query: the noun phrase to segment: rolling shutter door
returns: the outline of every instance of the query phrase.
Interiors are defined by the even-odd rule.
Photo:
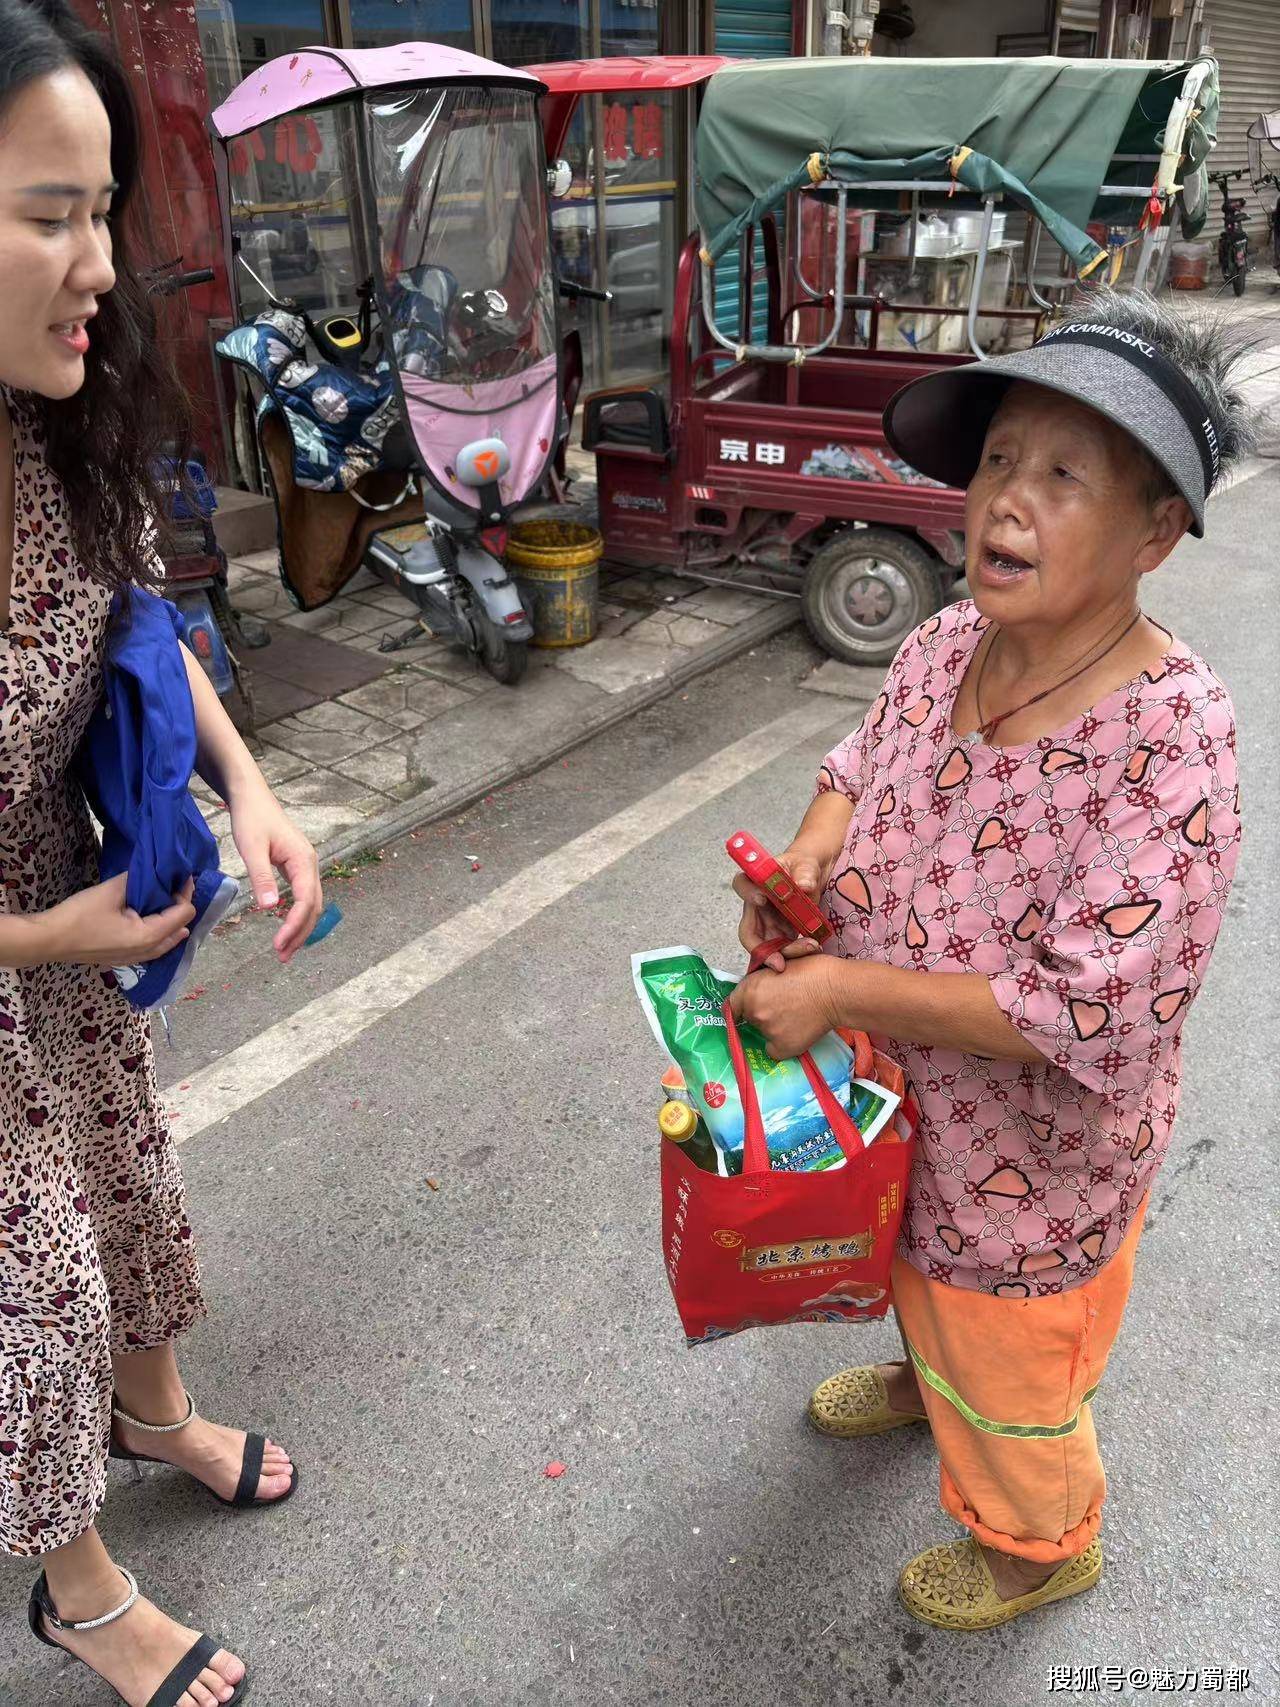
[[[1210,171],[1233,171],[1248,165],[1247,129],[1259,113],[1280,109],[1280,7],[1272,0],[1210,0],[1203,17],[1210,29],[1209,51],[1220,65],[1221,105],[1217,144],[1210,157]],[[1250,204],[1246,211],[1252,245],[1265,244],[1267,235],[1262,206],[1243,180],[1231,193],[1249,195]],[[1221,229],[1221,194],[1214,186],[1211,217],[1202,236],[1215,238]],[[1274,160],[1280,169],[1280,154]],[[1265,211],[1269,214],[1274,196]]]
[[[793,0],[733,0],[732,4],[716,3],[714,51],[725,56],[755,59],[791,57],[793,48]],[[741,270],[739,259],[723,261],[715,271],[715,316],[717,325],[726,336],[738,335],[738,293]],[[762,342],[766,335],[767,288],[762,278],[754,287],[752,307],[752,338]],[[757,270],[763,270],[763,244],[757,236],[754,259]]]

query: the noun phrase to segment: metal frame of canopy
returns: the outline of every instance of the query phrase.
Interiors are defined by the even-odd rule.
[[[847,213],[850,187],[828,178],[796,193],[835,192],[837,219],[834,290],[818,293],[803,279],[798,254],[793,265],[797,281],[816,302],[827,296],[832,302],[831,330],[817,344],[758,345],[733,341],[717,327],[714,317],[713,262],[701,259],[701,296],[704,322],[713,340],[740,361],[749,359],[798,365],[832,347],[838,335],[846,312]],[[1180,187],[1177,179],[1187,127],[1194,113],[1196,100],[1212,70],[1211,62],[1199,61],[1189,67],[1181,92],[1171,106],[1164,132],[1164,146],[1158,155],[1118,155],[1112,165],[1155,164],[1157,171],[1150,191],[1136,185],[1101,185],[1096,198],[1159,200],[1162,218],[1146,224],[1135,274],[1135,289],[1145,284],[1158,230]],[[977,328],[996,204],[1004,199],[1003,191],[982,196],[983,216],[975,273],[967,317],[968,346],[979,360],[987,356],[977,338]],[[858,183],[858,192],[887,192],[911,195],[909,263],[915,269],[919,200],[923,194],[948,196],[951,189],[933,180],[874,180]],[[1033,271],[1044,224],[1030,212],[1024,263],[1025,285],[1033,301],[1048,313],[1055,307],[1037,288]],[[1078,267],[1073,282],[1080,282]]]

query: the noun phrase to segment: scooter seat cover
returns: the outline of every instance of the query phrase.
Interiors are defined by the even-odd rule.
[[[305,325],[300,316],[273,309],[262,313],[251,323],[242,324],[223,336],[216,346],[218,352],[253,371],[270,387],[283,368],[303,358],[306,345]]]
[[[330,363],[310,360],[306,349],[306,327],[301,317],[269,309],[252,322],[235,328],[217,341],[217,353],[256,374],[282,415],[291,437],[294,478],[299,487],[328,492],[343,492],[383,466],[382,447],[389,431],[402,418],[392,375],[384,359],[371,373],[349,371]]]

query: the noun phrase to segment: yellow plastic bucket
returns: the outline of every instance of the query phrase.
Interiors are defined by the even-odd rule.
[[[598,531],[584,524],[555,520],[538,520],[514,524],[509,533],[506,560],[517,581],[534,626],[533,644],[540,647],[568,647],[587,643],[594,638],[598,628],[599,600],[598,566],[604,545]]]

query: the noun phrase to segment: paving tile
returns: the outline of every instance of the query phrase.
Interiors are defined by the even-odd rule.
[[[380,628],[365,633],[351,634],[349,638],[343,641],[344,648],[368,655],[378,655],[382,632]]]
[[[260,589],[266,582],[262,573],[241,562],[232,561],[228,563],[227,584],[233,599],[239,591],[249,589]]]
[[[278,577],[279,565],[279,553],[275,547],[268,549],[239,556],[230,561],[259,573],[274,578]]]
[[[649,586],[647,577],[631,573],[607,579],[601,578],[601,589],[610,599],[629,604],[639,603],[648,605],[652,603],[649,593]]]
[[[242,584],[234,593],[233,602],[236,607],[268,619],[282,618],[297,612],[297,608],[292,602],[278,581],[257,577],[254,581]]]
[[[671,624],[677,620],[673,613],[661,612],[654,612],[638,623],[628,631],[628,642],[643,644],[665,646],[671,644]]]
[[[402,730],[416,729],[433,716],[468,698],[463,692],[441,681],[422,676],[401,666],[391,670],[377,681],[342,697],[341,703],[382,719]]]
[[[377,719],[357,709],[343,704],[339,701],[328,701],[320,704],[299,715],[293,722],[304,728],[329,733],[361,733],[372,726],[372,732],[387,735],[388,731],[384,728],[379,728]]]
[[[611,694],[623,692],[638,685],[658,679],[687,654],[680,647],[643,644],[633,640],[634,630],[624,638],[602,638],[581,649],[565,650],[556,660],[557,670]]]
[[[677,644],[690,649],[724,637],[728,630],[726,626],[704,618],[683,615],[673,618],[668,629],[672,639]]]
[[[470,692],[486,691],[494,685],[493,680],[481,666],[461,649],[444,643],[429,641],[424,638],[424,643],[413,645],[397,656],[402,657],[406,664],[439,679],[446,680]]]
[[[388,795],[374,789],[368,784],[330,768],[314,767],[294,779],[279,786],[275,791],[279,799],[291,813],[298,807],[313,807],[352,808],[364,817],[385,807]]]
[[[334,607],[338,614],[337,629],[328,632],[328,637],[342,644],[351,636],[385,628],[387,619],[386,612],[375,606],[344,598],[335,601]]]
[[[318,633],[336,626],[340,618],[340,614],[334,602],[309,611],[297,611],[282,619],[282,626],[310,633]]]
[[[695,592],[680,603],[680,614],[705,618],[728,625],[733,625],[758,613],[763,603],[761,596],[750,592],[726,588],[707,587]]]
[[[682,599],[693,592],[697,584],[682,578],[666,575],[650,575],[650,590],[656,598],[669,598]]]
[[[447,682],[434,677],[420,676],[415,673],[406,690],[407,708],[410,713],[421,716],[425,722],[474,698],[464,687]]]
[[[255,755],[255,760],[269,786],[273,788],[297,776],[307,768],[309,761],[295,754],[276,746],[264,744],[260,753]]]
[[[885,678],[885,668],[870,666],[854,666],[835,659],[828,659],[812,671],[799,685],[804,689],[869,704],[882,691]]]
[[[388,737],[392,727],[381,720],[366,716],[354,708],[334,702],[323,702],[268,726],[261,731],[263,740],[321,765],[328,766],[377,744]]]
[[[433,787],[434,779],[423,769],[420,745],[413,735],[406,733],[388,742],[338,763],[334,769],[357,784],[401,800],[408,799]]]
[[[364,602],[371,604],[393,616],[398,616],[410,621],[417,613],[418,607],[415,601],[393,589],[384,586],[379,590],[372,593]]]
[[[626,633],[646,618],[643,610],[635,607],[611,606],[602,608],[597,631],[597,638],[616,638]]]
[[[289,807],[289,817],[316,847],[320,847],[339,831],[365,821],[373,813],[360,810],[354,806],[327,803]],[[385,810],[386,800],[379,797],[377,810]]]
[[[377,609],[377,602],[388,590],[385,584],[375,578],[369,583],[358,586],[350,583],[340,596],[342,600],[364,605],[372,605]]]

